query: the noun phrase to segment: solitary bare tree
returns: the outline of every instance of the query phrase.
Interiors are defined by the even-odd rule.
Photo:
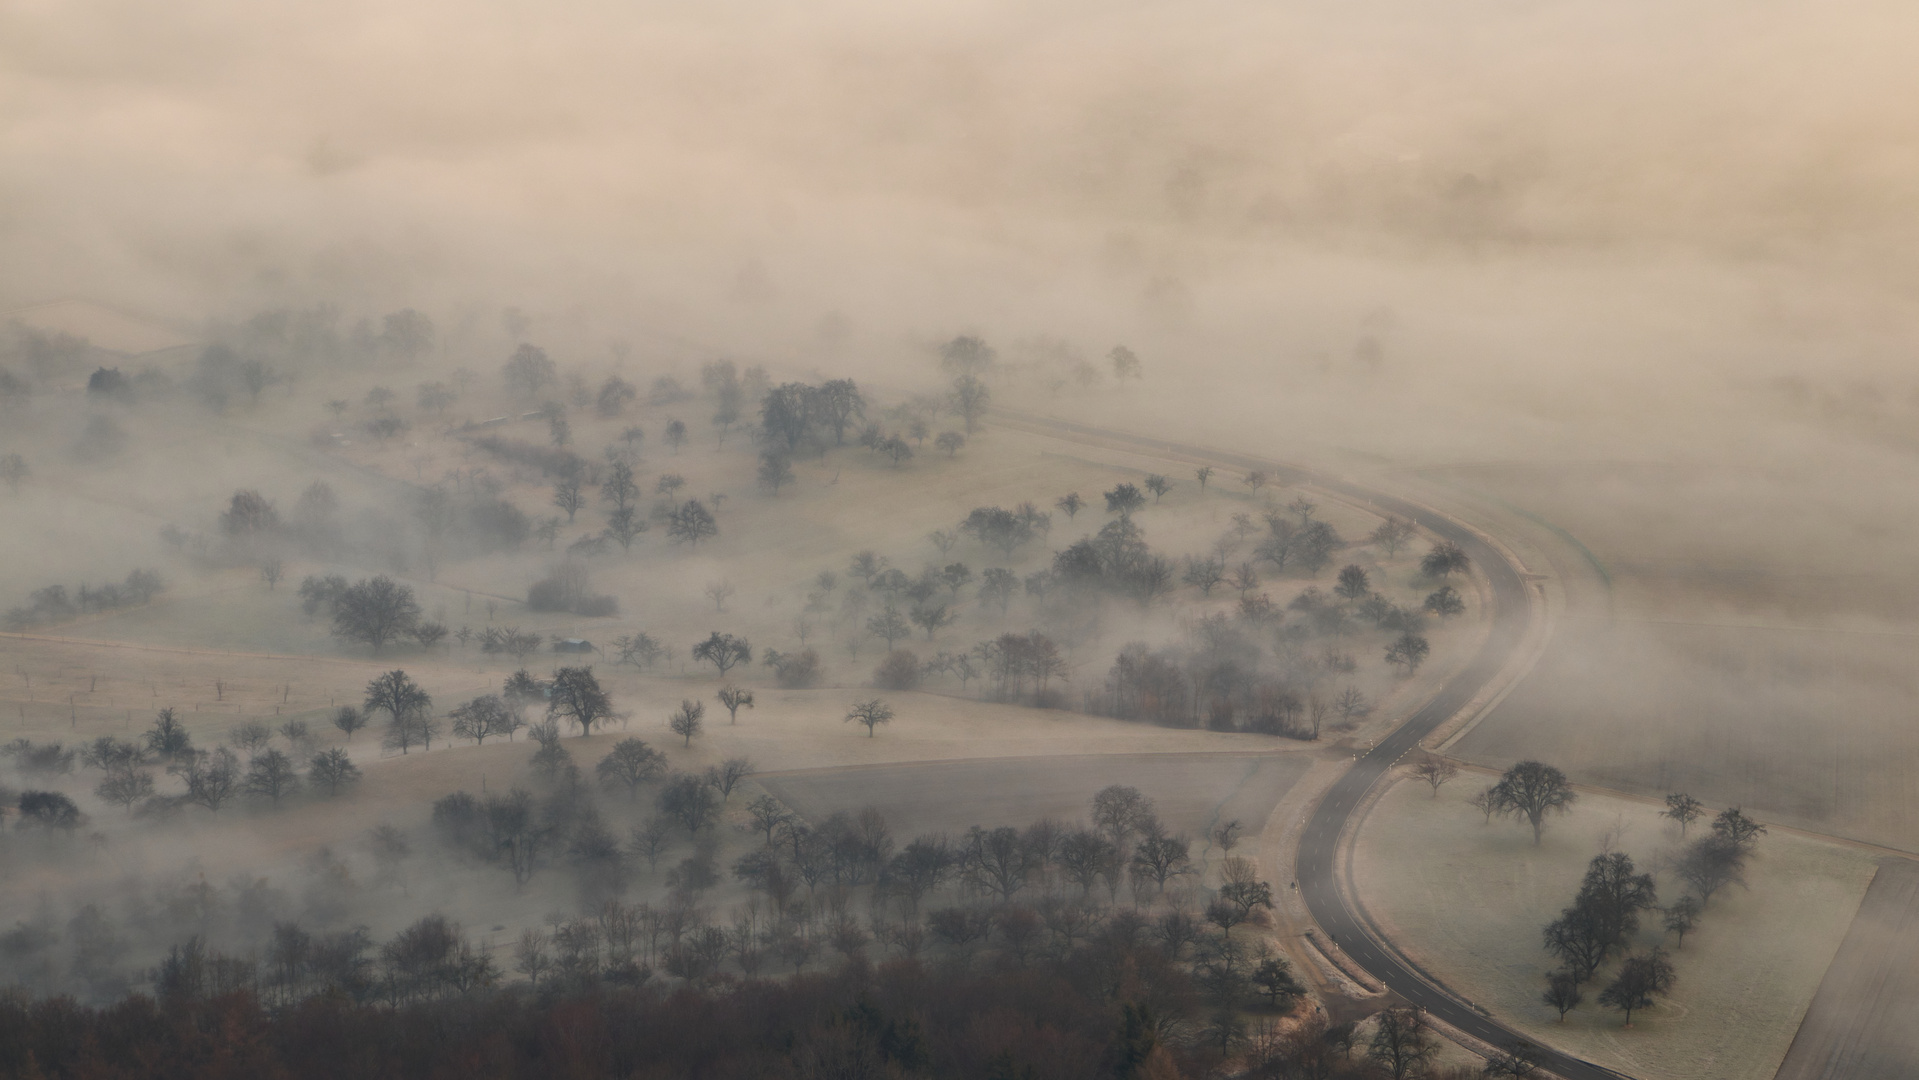
[[[1448,759],[1437,755],[1423,752],[1413,766],[1413,775],[1428,783],[1432,790],[1432,797],[1435,798],[1440,787],[1458,774],[1458,767]]]
[[[870,738],[879,724],[890,722],[895,716],[894,709],[878,699],[855,704],[844,719],[858,722],[867,726]]]

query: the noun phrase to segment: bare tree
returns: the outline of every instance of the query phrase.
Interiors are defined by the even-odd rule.
[[[276,558],[263,561],[260,565],[260,579],[269,586],[269,591],[274,591],[283,575],[284,566],[282,560]]]
[[[757,477],[760,486],[772,495],[777,496],[781,488],[796,481],[795,474],[786,455],[772,451],[761,454]]]
[[[348,704],[335,710],[332,719],[334,726],[343,732],[350,742],[356,732],[367,725],[367,717],[358,709]]]
[[[636,798],[639,786],[664,774],[667,768],[665,756],[635,737],[619,741],[596,766],[596,772],[603,787],[626,787],[630,798]]]
[[[1242,478],[1242,482],[1255,494],[1270,482],[1268,475],[1262,471],[1254,470],[1246,473]]]
[[[1432,791],[1431,797],[1435,798],[1440,787],[1457,775],[1458,769],[1454,763],[1444,757],[1429,753],[1422,753],[1413,766],[1413,775],[1428,783]]]
[[[1377,1015],[1375,1030],[1368,1047],[1368,1056],[1395,1080],[1403,1080],[1425,1073],[1428,1062],[1439,1052],[1439,1045],[1430,1032],[1422,1012],[1409,1006],[1386,1009]]]
[[[1214,469],[1210,466],[1200,466],[1195,471],[1195,477],[1203,492],[1206,489],[1211,477],[1214,473]]]
[[[708,583],[702,590],[704,595],[715,603],[717,613],[723,613],[726,600],[736,593],[736,588],[729,580],[721,579]]]
[[[1556,1010],[1562,1023],[1566,1014],[1583,1002],[1583,994],[1580,987],[1580,981],[1572,972],[1562,970],[1551,973],[1548,977],[1546,990],[1541,994],[1541,1000]]]
[[[1397,549],[1415,534],[1416,530],[1412,524],[1400,518],[1392,517],[1381,523],[1368,537],[1369,541],[1385,550],[1389,558],[1396,557]]]
[[[1223,560],[1215,557],[1186,556],[1182,579],[1183,583],[1201,588],[1203,595],[1210,597],[1210,590],[1225,581],[1225,565]]]
[[[1158,474],[1149,474],[1144,483],[1147,490],[1153,493],[1155,503],[1159,502],[1161,497],[1174,486],[1166,476]]]
[[[961,416],[968,434],[977,432],[979,420],[984,414],[990,403],[991,393],[985,384],[971,373],[961,374],[954,382],[950,396],[950,402],[954,412]]]
[[[691,656],[696,661],[713,663],[723,678],[732,667],[742,663],[750,663],[752,659],[752,650],[748,641],[744,638],[715,631],[705,640],[694,645],[691,650]]]
[[[1662,951],[1656,950],[1648,954],[1630,957],[1624,960],[1614,981],[1598,997],[1599,1003],[1621,1010],[1625,1015],[1625,1026],[1630,1027],[1632,1012],[1652,1006],[1656,997],[1666,994],[1674,980],[1673,965]]]
[[[1545,820],[1548,815],[1567,813],[1577,797],[1564,773],[1555,767],[1535,761],[1522,761],[1509,768],[1490,791],[1498,812],[1524,817],[1534,829],[1536,847],[1542,838]]]
[[[603,535],[614,540],[621,545],[622,551],[629,551],[633,542],[650,527],[640,515],[637,508],[633,506],[624,506],[616,509],[607,516],[607,522]]]
[[[314,754],[308,763],[308,780],[314,788],[324,790],[328,796],[335,796],[342,790],[358,782],[362,772],[351,760],[344,749],[335,747]]]
[[[866,627],[869,633],[884,640],[889,651],[893,649],[895,642],[910,636],[911,628],[906,618],[892,605],[888,603],[881,613],[868,620]]]
[[[719,766],[708,769],[706,775],[707,782],[721,793],[722,802],[729,798],[732,791],[748,776],[752,775],[756,770],[752,760],[742,757],[732,757],[724,760]]]
[[[966,440],[964,435],[958,432],[948,431],[941,434],[935,438],[936,448],[948,454],[949,458],[956,456],[957,452],[964,447]]]
[[[578,477],[567,477],[554,484],[552,504],[566,513],[568,524],[572,524],[578,511],[585,505],[585,498]]]
[[[412,589],[381,575],[346,587],[334,599],[333,633],[338,636],[370,645],[376,654],[388,643],[410,632],[420,622],[421,610]]]
[[[1680,826],[1683,840],[1690,824],[1705,814],[1705,807],[1703,803],[1686,793],[1669,793],[1665,798],[1666,808],[1661,815],[1677,822]]]
[[[891,721],[895,715],[894,710],[878,698],[854,705],[845,717],[846,721],[861,723],[868,728],[869,738],[873,736],[877,726]]]
[[[1056,507],[1067,514],[1070,521],[1074,519],[1078,511],[1084,507],[1085,502],[1077,492],[1071,492],[1055,501]]]
[[[669,717],[669,727],[672,732],[682,736],[684,740],[683,747],[690,747],[691,738],[702,733],[705,707],[702,702],[684,699],[679,710]]]
[[[754,708],[754,694],[749,690],[742,688],[736,688],[729,685],[722,687],[718,694],[721,704],[729,710],[730,724],[737,725],[737,713],[740,707]]]
[[[700,500],[694,499],[686,502],[669,511],[667,521],[667,537],[675,543],[685,543],[695,548],[702,541],[717,535],[717,522],[712,513]]]
[[[595,724],[614,718],[610,700],[594,675],[590,666],[582,667],[563,667],[555,671],[549,690],[547,718],[551,720],[562,720],[580,725],[582,737],[590,735]]]

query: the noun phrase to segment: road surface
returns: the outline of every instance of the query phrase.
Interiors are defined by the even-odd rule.
[[[1453,992],[1418,973],[1405,958],[1373,939],[1337,887],[1337,845],[1350,817],[1400,759],[1489,685],[1512,657],[1531,628],[1533,610],[1520,572],[1497,550],[1466,527],[1425,508],[1359,486],[1270,462],[1058,420],[995,410],[996,417],[1053,434],[1132,446],[1149,453],[1178,456],[1267,472],[1276,484],[1306,484],[1368,503],[1378,510],[1402,516],[1462,548],[1492,587],[1491,631],[1477,655],[1414,715],[1360,758],[1338,779],[1312,813],[1300,837],[1296,870],[1297,883],[1315,920],[1345,955],[1399,996],[1468,1035],[1495,1046],[1532,1041],[1486,1016]],[[1540,1066],[1568,1080],[1622,1080],[1616,1071],[1534,1044]]]

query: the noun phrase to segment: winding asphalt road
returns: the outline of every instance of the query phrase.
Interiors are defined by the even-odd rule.
[[[1299,839],[1296,879],[1313,917],[1345,955],[1403,999],[1461,1031],[1494,1047],[1531,1040],[1500,1024],[1446,988],[1417,971],[1407,959],[1374,938],[1337,888],[1337,842],[1353,813],[1399,761],[1437,727],[1454,716],[1495,679],[1531,629],[1533,611],[1521,573],[1501,553],[1469,529],[1426,508],[1351,484],[1267,461],[1053,419],[995,410],[996,416],[1053,434],[1127,445],[1146,452],[1180,456],[1267,472],[1278,483],[1304,484],[1363,501],[1380,510],[1402,516],[1462,548],[1492,587],[1491,631],[1477,655],[1422,708],[1353,764],[1334,784],[1313,811]],[[1568,1080],[1622,1080],[1625,1074],[1535,1044],[1535,1058],[1543,1068]]]

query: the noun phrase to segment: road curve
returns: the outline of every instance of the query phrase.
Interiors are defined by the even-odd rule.
[[[1534,612],[1521,574],[1504,554],[1463,525],[1426,508],[1360,486],[1269,461],[1043,417],[995,409],[996,418],[1051,434],[1129,445],[1148,452],[1194,458],[1267,473],[1280,483],[1305,484],[1363,501],[1380,510],[1418,521],[1421,527],[1462,547],[1492,588],[1491,631],[1476,656],[1410,718],[1360,758],[1335,783],[1315,807],[1301,835],[1296,866],[1297,881],[1312,916],[1343,953],[1396,994],[1467,1035],[1495,1046],[1533,1040],[1496,1022],[1446,988],[1417,972],[1404,957],[1376,940],[1336,886],[1338,841],[1352,815],[1397,762],[1438,726],[1454,716],[1495,679],[1530,631]],[[1568,1080],[1621,1080],[1624,1074],[1534,1043],[1541,1067]]]

